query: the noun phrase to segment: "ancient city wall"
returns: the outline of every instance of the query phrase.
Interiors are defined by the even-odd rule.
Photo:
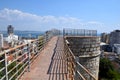
[[[79,62],[86,68],[94,75],[96,79],[98,79],[99,65],[99,59],[100,51],[100,47],[99,42],[100,44],[100,38],[98,37],[92,37],[88,36],[90,37],[84,36],[70,36],[65,38],[68,40],[70,49],[71,49],[75,56],[79,57]],[[80,72],[85,76],[86,76],[87,79],[85,80],[91,80],[89,76],[85,73],[81,71]]]

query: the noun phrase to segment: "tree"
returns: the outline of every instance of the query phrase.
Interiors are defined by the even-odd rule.
[[[111,79],[114,80],[120,79],[119,74],[120,76],[120,73],[116,71],[114,67],[110,61],[111,60],[109,60],[105,58],[101,58],[100,61],[99,75],[100,78],[110,79],[111,80]]]

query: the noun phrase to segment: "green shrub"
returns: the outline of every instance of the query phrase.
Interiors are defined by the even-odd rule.
[[[102,78],[110,80],[116,80],[120,79],[120,75],[119,77],[120,73],[117,71],[116,71],[110,60],[109,60],[105,58],[101,58],[100,61],[99,75],[100,78]]]

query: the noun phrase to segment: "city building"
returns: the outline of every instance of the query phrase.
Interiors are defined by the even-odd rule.
[[[114,31],[110,33],[110,45],[119,44],[120,44],[120,30],[114,30]]]
[[[0,34],[0,47],[1,49],[4,45],[3,40],[3,34]]]
[[[118,54],[120,55],[120,44],[114,44],[113,47],[113,51]]]
[[[18,36],[16,35],[12,35],[12,34],[8,36],[8,43],[11,43],[13,41],[18,41]]]
[[[108,34],[104,33],[101,33],[101,42],[106,42],[106,35]]]
[[[101,42],[103,42],[109,44],[110,40],[109,37],[110,39],[110,34],[105,33],[101,33]]]
[[[14,27],[11,26],[13,25],[8,25],[7,31],[8,35],[15,33],[14,32]]]

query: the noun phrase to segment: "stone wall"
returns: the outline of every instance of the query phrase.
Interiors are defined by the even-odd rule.
[[[99,62],[100,48],[100,43],[99,45],[100,41],[100,38],[98,37],[84,37],[76,36],[70,37],[70,36],[65,38],[68,40],[69,44],[69,46],[75,56],[80,57],[79,60],[80,63],[86,68],[94,75],[97,80],[98,78],[99,66]],[[87,79],[85,80],[91,80],[90,78],[85,72],[81,71],[80,71]],[[81,68],[80,70],[82,70]]]

